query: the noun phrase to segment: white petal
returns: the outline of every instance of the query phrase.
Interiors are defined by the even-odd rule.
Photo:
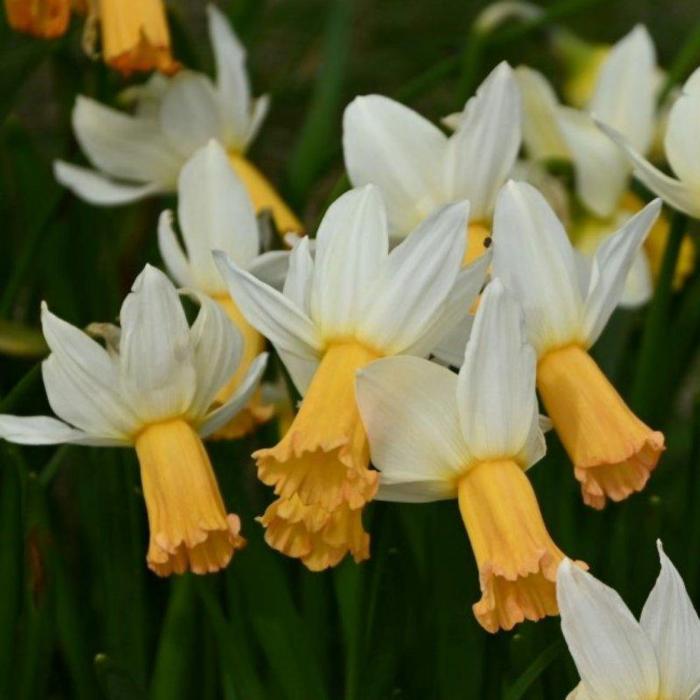
[[[239,364],[243,348],[243,339],[239,331],[217,303],[206,295],[194,291],[186,292],[198,302],[200,307],[197,317],[190,330],[194,356],[194,364],[196,372],[196,390],[188,411],[189,416],[198,418],[204,415],[211,405],[217,393],[232,376]]]
[[[138,424],[136,417],[120,394],[118,373],[114,363],[105,349],[88,335],[54,315],[42,304],[42,325],[44,336],[52,352],[42,364],[42,371],[47,396],[52,409],[61,419],[94,436],[121,439],[137,430]]]
[[[196,378],[190,332],[182,305],[174,286],[162,272],[148,264],[135,281],[121,308],[120,317],[122,331],[120,345],[120,352],[123,389],[135,411],[143,421],[153,421],[183,414],[189,406],[195,393]]]
[[[642,247],[635,255],[626,278],[624,288],[619,303],[620,307],[632,309],[642,306],[650,300],[653,294],[653,279],[648,256]]]
[[[696,190],[700,190],[700,135],[697,130],[700,122],[700,91],[689,94],[682,94],[672,107],[669,116],[664,143],[666,156],[673,170],[678,177]]]
[[[600,69],[594,93],[589,104],[589,111],[599,119],[624,135],[636,151],[645,152],[649,148],[653,136],[656,93],[656,61],[654,45],[645,26],[638,25],[614,45]]]
[[[562,631],[588,694],[597,700],[627,700],[657,697],[658,683],[657,660],[651,643],[618,594],[566,559],[559,567],[557,578],[557,595],[561,617]]]
[[[436,361],[449,366],[458,368],[462,365],[467,342],[471,333],[474,318],[470,313],[462,324],[459,325],[450,333],[442,339],[432,352]]]
[[[245,66],[246,52],[223,13],[211,3],[207,7],[210,41],[213,49],[216,65],[217,87],[221,102],[223,119],[226,133],[225,142],[231,146],[244,147],[247,141],[250,116],[250,87]]]
[[[363,422],[369,439],[372,462],[382,473],[382,478],[392,482],[442,481],[452,485],[454,495],[454,478],[469,462],[470,457],[461,437],[457,413],[456,396],[457,378],[452,372],[429,361],[407,356],[380,359],[357,372],[356,395]]]
[[[241,146],[241,150],[245,150],[257,135],[264,119],[269,111],[270,99],[268,95],[263,95],[253,101],[253,106],[247,130],[245,134],[244,140]]]
[[[210,80],[204,75],[188,71],[181,71],[171,81],[162,103],[159,116],[161,127],[171,144],[184,158],[188,158],[199,148],[206,145],[210,139],[222,139],[223,126],[217,94]]]
[[[119,183],[92,170],[60,161],[54,161],[54,176],[59,183],[68,188],[81,199],[95,205],[112,206],[134,202],[164,191],[164,187],[157,183],[149,183],[142,185],[132,185]]]
[[[54,418],[42,416],[28,417],[22,417],[11,415],[0,415],[0,438],[14,443],[28,445],[50,445],[64,443],[69,443],[93,446],[123,446],[130,443],[114,438],[102,438],[89,435],[83,431],[77,430]]]
[[[395,101],[379,95],[356,97],[345,110],[343,118],[343,144],[345,163],[352,185],[357,186],[373,183],[380,188],[386,205],[392,235],[402,236],[408,233],[440,203],[444,201],[440,171],[447,140],[440,130],[417,113]]]
[[[415,503],[424,503],[455,498],[455,488],[450,482],[441,479],[433,481],[427,480],[388,482],[380,478],[379,488],[375,500],[394,502]]]
[[[550,347],[579,340],[582,303],[574,254],[566,232],[541,194],[530,185],[510,181],[501,191],[496,205],[493,234],[494,244],[494,275],[500,277],[506,287],[512,291],[521,303],[525,314],[529,340],[539,353]]]
[[[700,621],[687,592],[684,582],[673,564],[664,552],[660,540],[657,543],[661,565],[661,572],[647,600],[642,612],[640,622],[653,644],[659,661],[660,684],[659,697],[689,699],[700,682]]]
[[[444,302],[415,342],[402,351],[406,354],[425,356],[433,352],[439,358],[438,348],[449,338],[443,349],[449,351],[449,347],[457,344],[460,348],[453,366],[461,366],[472,319],[470,310],[483,286],[492,257],[490,250],[458,273],[453,286]]]
[[[239,267],[224,254],[216,250],[214,254],[219,269],[227,284],[231,296],[246,318],[256,329],[280,349],[310,360],[315,359],[322,346],[322,341],[316,328],[306,314],[280,292],[258,280],[249,273]]]
[[[303,237],[289,255],[289,268],[283,287],[283,294],[306,314],[310,314],[311,289],[314,270],[314,263],[310,250],[310,241],[309,237]]]
[[[628,187],[631,165],[619,148],[602,134],[588,114],[568,107],[561,107],[558,111],[558,124],[572,154],[576,177],[576,193],[584,205],[598,217],[610,217],[618,207],[620,199]]]
[[[173,184],[182,161],[166,141],[155,122],[149,119],[135,117],[107,107],[92,99],[78,95],[72,115],[72,123],[76,138],[85,154],[94,166],[112,176],[140,183],[156,182],[167,187]]]
[[[250,261],[246,268],[248,271],[260,280],[276,289],[282,289],[289,270],[290,262],[290,251],[282,250],[273,250],[262,254]]]
[[[326,338],[350,336],[354,334],[358,323],[361,319],[366,294],[377,277],[388,254],[389,242],[385,208],[378,189],[373,184],[348,191],[339,197],[329,208],[320,224],[316,238],[316,251],[311,296],[311,316]]]
[[[490,220],[498,190],[506,180],[515,162],[521,143],[521,98],[512,70],[506,62],[502,62],[489,75],[466,105],[459,127],[449,140],[445,165],[446,183],[450,199],[469,199],[471,206],[471,218],[477,221]]]
[[[222,406],[210,413],[198,427],[198,433],[204,438],[212,434],[225,425],[247,404],[258,385],[266,366],[268,357],[267,353],[262,353],[255,358],[242,382],[231,398]]]
[[[535,389],[536,357],[533,349],[525,340],[524,321],[521,309],[514,297],[507,293],[499,279],[495,278],[487,286],[481,298],[471,335],[466,347],[465,358],[459,373],[457,392],[457,401],[462,432],[470,451],[477,459],[484,460],[514,457],[522,451],[534,426],[539,430],[537,403]]]
[[[598,249],[595,255],[584,307],[583,330],[584,337],[589,347],[596,341],[620,300],[628,273],[634,259],[659,214],[662,200],[656,199],[625,223],[622,228],[603,242]]]
[[[653,192],[671,206],[695,218],[700,218],[700,188],[693,186],[689,183],[681,182],[667,175],[654,166],[630,146],[621,134],[600,121],[596,121],[597,126],[602,130],[624,150],[633,163],[635,176]]]
[[[557,114],[558,102],[556,95],[550,83],[540,72],[525,66],[518,66],[514,72],[521,92],[523,105],[523,119],[522,130],[523,142],[529,158],[536,160],[565,159],[569,158],[569,152],[557,122]]]
[[[566,700],[599,700],[595,698],[589,695],[583,683],[579,683],[579,685],[567,695]]]
[[[188,260],[184,253],[173,229],[173,215],[169,209],[160,214],[158,228],[158,241],[160,253],[169,275],[175,280],[178,285],[184,287],[193,285],[193,279]]]
[[[245,187],[231,167],[226,153],[217,141],[211,140],[207,145],[197,150],[181,171],[178,184],[179,201],[178,206],[178,218],[196,287],[211,295],[224,294],[226,288],[213,260],[212,250],[223,250],[240,266],[245,267],[258,255],[260,246],[257,221],[253,207]]]
[[[358,335],[374,347],[385,350],[388,354],[396,354],[415,344],[431,326],[436,314],[440,311],[455,283],[463,259],[469,210],[468,202],[458,202],[437,210],[392,251],[385,260],[374,285],[368,290]]]
[[[280,349],[277,349],[278,354],[288,373],[296,389],[302,397],[305,395],[316,371],[320,363],[320,358],[315,358],[311,359],[303,358],[298,355],[290,353]]]

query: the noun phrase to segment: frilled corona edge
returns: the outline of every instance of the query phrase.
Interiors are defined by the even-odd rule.
[[[148,567],[161,576],[190,571],[200,574],[218,571],[228,565],[235,551],[245,545],[245,540],[240,534],[241,524],[237,514],[227,514],[210,461],[200,438],[188,423],[177,419],[151,425],[140,433],[135,442],[149,521],[150,537],[147,559]]]
[[[260,213],[265,210],[270,210],[274,219],[275,225],[280,234],[293,233],[303,233],[303,227],[302,223],[263,174],[248,160],[241,154],[234,152],[229,152],[229,160],[233,169],[243,182],[247,190],[256,212]]]
[[[289,555],[299,557],[311,568],[318,569],[337,564],[348,551],[359,560],[367,557],[368,538],[361,526],[361,508],[377,494],[378,473],[369,469],[369,453],[367,441],[355,400],[354,378],[356,370],[377,358],[376,353],[357,343],[332,344],[325,354],[289,431],[276,447],[257,451],[254,455],[257,461],[259,478],[266,484],[274,487],[278,499],[268,509],[261,520],[268,530],[265,537],[272,546]]]
[[[243,348],[241,358],[236,371],[217,395],[216,402],[222,405],[226,403],[240,386],[254,360],[265,348],[265,338],[249,324],[231,298],[227,296],[219,296],[214,298],[241,334],[243,339]],[[230,422],[215,432],[209,439],[218,439],[235,440],[250,434],[261,424],[271,419],[275,411],[274,406],[263,401],[261,389],[257,389],[252,395],[246,407],[236,414]]]
[[[493,633],[501,629],[509,630],[524,620],[536,621],[546,616],[558,614],[555,584],[557,567],[565,556],[553,542],[544,524],[534,492],[527,477],[514,461],[504,460],[480,463],[470,468],[458,483],[459,506],[478,565],[482,598],[472,607],[478,622],[488,631]]]
[[[584,503],[601,510],[605,505],[607,498],[620,501],[644,488],[665,447],[663,434],[648,427],[631,411],[591,357],[583,348],[573,345],[546,353],[539,361],[537,376],[537,385],[548,414],[574,465],[574,473],[581,485]]]

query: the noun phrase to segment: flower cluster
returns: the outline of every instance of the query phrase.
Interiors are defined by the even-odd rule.
[[[41,365],[46,393],[56,418],[0,415],[0,436],[16,443],[135,447],[150,526],[147,565],[157,574],[219,571],[244,543],[239,517],[227,514],[203,440],[241,438],[275,415],[260,386],[268,340],[302,400],[277,443],[253,452],[259,478],[275,495],[260,519],[268,545],[316,571],[335,566],[350,554],[357,563],[372,555],[362,512],[372,499],[415,503],[456,498],[476,562],[482,597],[473,605],[476,620],[490,632],[559,613],[582,678],[575,698],[690,697],[699,683],[700,625],[676,571],[662,552],[662,574],[638,624],[612,593],[560,550],[548,532],[528,472],[546,453],[545,431],[552,428],[565,448],[585,503],[598,510],[644,489],[665,448],[665,437],[636,416],[589,353],[618,304],[641,305],[651,296],[669,226],[660,198],[647,203],[632,185],[633,174],[672,207],[700,218],[700,71],[669,102],[656,107],[661,74],[647,30],[638,26],[614,46],[595,54],[593,74],[571,86],[569,104],[560,103],[546,77],[528,67],[496,66],[461,111],[444,119],[450,134],[390,97],[369,94],[351,100],[343,116],[343,156],[352,188],[330,205],[312,239],[270,183],[244,155],[268,110],[268,98],[251,99],[243,49],[221,12],[209,6],[209,29],[216,62],[216,80],[188,70],[153,77],[122,95],[133,111],[123,113],[80,95],[73,111],[74,134],[93,169],[57,161],[56,179],[88,202],[108,207],[167,192],[177,193],[177,216],[164,210],[157,227],[161,257],[172,281],[150,264],[139,274],[119,313],[120,326],[95,323],[84,333],[42,308],[43,331],[51,352]],[[173,72],[161,3],[118,3],[98,1],[104,56],[124,71],[147,67]],[[43,4],[6,0],[9,18],[17,28],[51,36],[67,24],[72,4],[59,2],[61,17],[40,15]],[[269,210],[291,249],[263,252],[256,213]],[[570,194],[546,167],[554,160],[571,163],[575,184]],[[674,180],[648,161],[660,130]],[[115,35],[110,16],[119,11],[133,20],[138,41]],[[675,277],[679,286],[692,268],[692,245],[685,241]],[[486,32],[510,10],[493,6],[478,26]],[[192,326],[187,323],[183,297],[200,307]],[[595,644],[596,626],[610,635],[605,645]],[[667,629],[664,616],[687,618]]]

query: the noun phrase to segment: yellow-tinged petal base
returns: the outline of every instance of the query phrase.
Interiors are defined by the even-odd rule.
[[[607,498],[620,501],[644,488],[664,449],[664,435],[651,429],[634,415],[591,357],[582,347],[572,345],[546,353],[539,361],[537,375],[537,386],[548,414],[574,465],[574,472],[581,485],[584,503],[598,509],[603,509]]]
[[[555,586],[557,566],[565,556],[555,545],[545,527],[533,489],[526,475],[514,461],[504,460],[479,463],[468,470],[458,483],[458,498],[460,511],[466,527],[478,567],[482,598],[472,607],[478,622],[488,631],[509,630],[524,620],[536,621],[548,615],[556,615],[558,611]]]
[[[240,332],[243,338],[243,349],[238,368],[226,385],[220,390],[215,399],[216,403],[221,404],[226,403],[239,387],[254,360],[265,349],[265,340],[262,335],[249,324],[231,298],[227,296],[216,297],[217,302]],[[274,415],[274,406],[263,402],[260,388],[253,395],[245,408],[241,411],[226,425],[215,433],[210,439],[238,439],[254,431],[258,425],[268,421]]]
[[[358,561],[368,558],[369,539],[362,527],[361,514],[362,507],[376,495],[379,473],[369,470],[369,450],[366,436],[357,408],[355,396],[355,372],[379,357],[378,353],[358,343],[350,342],[330,345],[323,357],[294,421],[283,439],[274,448],[259,450],[253,455],[257,461],[259,478],[268,485],[273,486],[278,499],[268,507],[260,522],[267,528],[266,540],[275,548],[290,556],[300,558],[310,569],[319,570],[336,564],[349,552]]]
[[[468,225],[467,230],[466,247],[462,265],[467,266],[483,255],[491,244],[491,233],[490,229],[486,224],[479,222],[473,222]]]
[[[162,0],[99,0],[102,46],[105,63],[126,75],[136,71],[145,71],[156,70],[168,74],[174,73],[181,67],[171,56],[169,33],[164,6]]]
[[[189,570],[198,574],[214,572],[227,566],[236,550],[244,546],[245,541],[240,534],[241,524],[238,515],[227,514],[210,461],[201,440],[191,426],[183,420],[175,419],[170,421],[150,425],[139,434],[135,442],[149,522],[150,534],[147,562],[150,569],[160,576],[167,576],[173,573],[181,574]]]
[[[234,152],[229,152],[229,158],[232,168],[244,183],[255,209],[258,213],[267,209],[271,211],[276,226],[280,234],[293,233],[303,234],[303,225],[272,185],[254,165],[241,154]]]
[[[68,27],[71,11],[71,0],[5,0],[5,9],[8,23],[13,30],[25,33],[45,39],[55,38],[63,35]]]

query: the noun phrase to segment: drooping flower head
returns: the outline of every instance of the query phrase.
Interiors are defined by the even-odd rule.
[[[234,372],[241,354],[241,337],[218,306],[205,295],[191,293],[201,308],[190,329],[177,292],[163,273],[148,265],[136,280],[120,311],[120,328],[108,324],[102,328],[108,347],[103,347],[85,333],[53,315],[44,303],[41,322],[51,353],[41,366],[49,405],[59,418],[0,415],[0,437],[21,444],[71,443],[98,446],[134,446],[137,452],[150,527],[150,539],[147,557],[148,566],[160,576],[191,570],[200,574],[226,567],[236,549],[244,545],[238,516],[226,512],[210,462],[201,440],[227,423],[247,403],[264,368],[266,357],[260,354],[236,392],[225,405],[213,407],[214,399]]]
[[[172,57],[170,47],[170,37],[163,0],[4,0],[8,22],[13,29],[46,39],[62,36],[68,28],[72,11],[88,14],[84,37],[85,50],[92,56],[98,53],[95,46],[99,34],[102,55],[106,64],[126,75],[136,71],[146,71],[157,70],[167,74],[175,73],[181,67]]]
[[[262,254],[257,220],[246,189],[236,174],[229,166],[226,154],[219,142],[213,140],[197,151],[183,167],[178,178],[178,220],[184,244],[184,251],[173,229],[173,216],[169,210],[161,214],[158,233],[160,251],[170,275],[180,286],[194,289],[214,299],[240,332],[243,340],[242,354],[236,371],[215,399],[223,404],[235,393],[258,355],[264,350],[265,340],[246,320],[233,299],[215,264],[212,249],[223,250],[242,267],[269,280],[286,265],[287,253],[279,251]],[[258,389],[247,407],[236,415],[231,423],[215,434],[232,440],[240,437],[271,416],[273,408],[263,403]]]
[[[73,126],[76,138],[95,171],[57,160],[55,167],[56,178],[83,199],[97,205],[113,205],[135,201],[151,195],[175,190],[179,172],[190,156],[212,139],[219,141],[228,154],[231,165],[245,184],[256,210],[270,208],[280,231],[300,231],[301,225],[263,176],[245,157],[245,151],[257,133],[268,108],[267,96],[253,100],[245,67],[245,51],[221,12],[211,4],[208,8],[209,32],[216,62],[216,83],[202,73],[183,71],[171,79],[156,74],[145,85],[127,90],[124,97],[135,102],[134,114],[128,114],[103,105],[85,96],[78,96],[73,112]]]
[[[494,271],[522,302],[528,336],[538,355],[537,385],[547,411],[574,465],[575,476],[580,481],[585,502],[597,508],[603,508],[607,497],[619,501],[644,487],[664,448],[664,435],[649,428],[633,414],[587,352],[597,340],[619,300],[629,267],[660,211],[661,201],[652,201],[596,250],[591,270],[578,266],[572,246],[563,227],[539,192],[527,184],[510,181],[503,189],[497,202],[494,220],[494,237],[497,242],[493,262]]]
[[[391,235],[402,238],[439,207],[459,199],[468,199],[471,206],[470,232],[467,250],[467,262],[484,252],[484,243],[489,237],[494,203],[498,190],[510,174],[520,147],[520,95],[510,67],[504,61],[494,69],[467,103],[455,133],[448,138],[440,129],[412,110],[393,100],[379,95],[356,97],[346,109],[343,120],[343,143],[345,163],[351,181],[355,187],[371,183],[379,187],[386,203]]]
[[[557,589],[563,633],[580,675],[581,683],[568,695],[568,700],[696,700],[700,695],[700,621],[687,592],[681,576],[665,553],[659,540],[657,544],[662,570],[643,608],[638,623],[617,592],[565,560],[560,566],[557,577]]]
[[[359,372],[357,383],[358,404],[369,438],[372,461],[381,471],[379,499],[418,502],[457,498],[478,566],[482,598],[473,608],[478,622],[490,632],[510,628],[526,619],[533,620],[557,613],[554,580],[563,555],[549,536],[525,470],[543,457],[546,447],[540,426],[535,388],[536,354],[525,340],[522,313],[516,301],[506,293],[499,279],[494,279],[483,293],[459,375],[428,361],[412,357],[395,357],[378,360]]]
[[[379,357],[401,353],[425,355],[465,317],[484,280],[488,256],[461,270],[469,205],[463,201],[436,211],[390,253],[386,212],[377,188],[368,186],[347,192],[331,206],[321,222],[316,239],[315,260],[311,254],[308,239],[302,239],[291,254],[289,271],[282,293],[263,283],[223,254],[217,255],[221,270],[238,305],[247,320],[274,344],[304,401],[287,433],[275,447],[255,452],[260,479],[274,488],[277,498],[262,517],[268,543],[288,555],[301,558],[314,571],[337,564],[349,551],[358,560],[368,557],[368,537],[362,528],[361,509],[376,493],[377,473],[369,470],[368,446],[355,401],[354,372]]]

